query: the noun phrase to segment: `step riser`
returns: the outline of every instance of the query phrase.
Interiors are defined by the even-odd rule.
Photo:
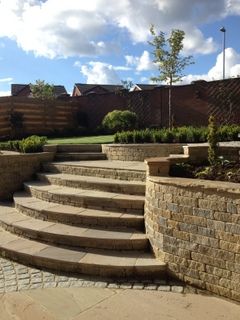
[[[132,200],[126,201],[123,199],[117,199],[101,198],[101,199],[93,197],[87,197],[84,195],[78,194],[74,195],[54,194],[44,191],[37,190],[26,185],[25,186],[25,190],[29,192],[33,196],[39,199],[50,202],[61,204],[93,209],[111,211],[115,211],[123,213],[140,214],[144,214],[144,201],[140,200]]]
[[[69,272],[79,274],[91,275],[109,278],[119,278],[123,279],[132,278],[137,278],[146,280],[149,279],[166,279],[167,274],[166,269],[155,267],[149,268],[148,266],[144,267],[139,267],[135,266],[133,267],[119,266],[97,265],[82,263],[81,264],[69,261],[58,261],[55,259],[40,257],[14,251],[8,249],[0,248],[0,254],[4,257],[8,258],[23,264],[30,265],[36,267],[59,271],[60,270],[63,272]]]
[[[84,237],[84,235],[80,236],[66,235],[60,235],[52,233],[48,233],[47,231],[42,231],[30,229],[27,229],[23,227],[9,225],[1,221],[0,224],[3,229],[7,231],[22,237],[39,241],[46,243],[51,243],[55,245],[66,245],[71,247],[84,248],[98,249],[117,250],[136,250],[147,251],[149,248],[149,244],[147,239],[110,239],[92,238]]]
[[[54,164],[45,164],[43,167],[45,171],[53,173],[64,173],[85,176],[94,176],[104,178],[116,179],[130,181],[146,181],[146,174],[145,172],[141,172],[125,170],[118,170],[110,169],[96,168],[73,166],[62,165]]]
[[[133,218],[126,218],[100,217],[92,216],[81,214],[81,216],[77,215],[68,214],[60,212],[56,212],[44,210],[39,211],[31,209],[19,204],[15,204],[16,209],[22,213],[31,217],[46,221],[64,223],[68,225],[78,226],[95,227],[105,227],[103,228],[114,230],[114,228],[130,228],[142,231],[144,230],[144,223],[143,216],[140,220],[137,215],[135,219]]]
[[[63,153],[65,152],[69,153],[70,152],[102,152],[102,146],[99,144],[90,144],[88,145],[58,145],[57,148],[57,152]]]
[[[93,160],[104,160],[106,159],[106,155],[101,153],[92,155],[90,154],[80,154],[82,153],[76,154],[58,153],[55,156],[55,160],[60,161],[76,161]]]
[[[145,186],[139,185],[125,185],[117,184],[117,181],[115,184],[105,183],[105,184],[101,182],[97,183],[85,181],[64,180],[59,178],[51,177],[47,177],[41,174],[38,175],[39,180],[52,184],[57,185],[70,187],[82,189],[96,190],[109,192],[126,194],[135,195],[145,195]]]

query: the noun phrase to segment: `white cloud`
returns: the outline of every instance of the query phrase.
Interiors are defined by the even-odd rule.
[[[234,15],[239,15],[240,13],[240,4],[239,0],[227,0],[227,4],[229,13],[230,13]]]
[[[181,84],[186,84],[196,80],[204,80],[209,81],[222,79],[223,73],[223,54],[222,52],[217,56],[215,65],[209,70],[207,74],[195,75],[191,74],[183,77],[182,80]],[[225,77],[227,78],[236,77],[240,76],[240,54],[236,52],[233,48],[227,48],[225,51]]]
[[[89,84],[119,84],[122,82],[121,81],[115,70],[114,66],[110,64],[99,62],[89,62],[88,65],[82,65],[80,70],[82,74],[86,77],[86,83]]]
[[[9,77],[7,78],[0,78],[0,82],[5,82],[9,83],[13,81],[13,78]]]
[[[127,66],[113,66],[114,70],[119,71],[128,71],[132,70],[132,68]]]
[[[8,90],[9,91],[0,91],[0,96],[10,96],[11,94],[12,93]]]
[[[190,27],[185,27],[185,31],[187,29],[186,35],[183,42],[184,46],[184,48],[183,52],[186,54],[196,53],[201,54],[209,54],[215,52],[218,48],[217,44],[214,41],[212,37],[205,39],[202,33],[199,29]]]
[[[204,23],[216,21],[225,16],[232,14],[240,14],[240,7],[239,0],[157,0],[123,0],[119,1],[105,0],[78,1],[74,0],[48,0],[44,1],[36,0],[0,0],[0,37],[8,37],[16,41],[23,50],[32,52],[36,55],[50,58],[76,56],[105,54],[114,51],[114,44],[106,40],[113,27],[117,30],[125,29],[133,41],[138,42],[149,40],[149,27],[152,22],[157,29],[166,32],[173,28],[182,28],[186,33],[185,45],[187,52],[192,53],[208,54],[215,51],[217,47],[212,38],[205,38],[197,26]]]
[[[240,62],[240,54],[239,54],[232,48],[227,48],[225,51],[225,70],[226,78],[236,76],[237,67],[236,67]],[[221,79],[222,77],[223,71],[223,53],[220,53],[217,57],[215,66],[208,72],[209,79],[215,80],[217,79]]]
[[[146,71],[155,70],[156,68],[156,67],[152,61],[150,55],[150,54],[148,51],[144,50],[144,51],[140,57],[128,55],[125,56],[127,66],[134,66],[136,67],[136,71],[140,72],[141,71]]]

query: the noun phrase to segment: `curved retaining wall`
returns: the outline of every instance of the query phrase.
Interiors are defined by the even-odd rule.
[[[166,157],[170,154],[179,154],[183,153],[183,147],[182,149],[183,144],[154,144],[102,144],[102,152],[106,154],[108,159],[110,160],[133,161],[143,161],[147,158],[156,157]]]
[[[24,182],[33,178],[33,176],[36,172],[40,170],[41,164],[44,162],[52,161],[55,154],[46,152],[40,153],[22,154],[10,152],[2,152],[0,155],[0,177],[1,175],[0,184],[0,200],[11,199],[14,192],[21,189]]]
[[[146,230],[155,254],[168,263],[169,273],[192,285],[235,300],[240,301],[240,188],[239,184],[223,182],[207,181],[180,178],[160,177],[149,176],[147,180],[145,210],[145,218]]]

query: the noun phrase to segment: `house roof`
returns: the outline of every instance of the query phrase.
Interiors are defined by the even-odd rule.
[[[11,95],[13,96],[17,96],[24,90],[29,90],[29,92],[31,92],[29,84],[12,84],[11,87]],[[54,85],[54,95],[57,97],[63,96],[68,94],[64,86],[60,85]]]
[[[75,86],[83,95],[92,92],[94,92],[94,89],[99,88],[103,89],[103,91],[109,92],[113,92],[118,91],[124,89],[122,85],[114,85],[92,84],[88,84],[76,83]]]
[[[135,84],[135,87],[134,85],[133,90],[135,89],[144,90],[151,90],[159,86],[160,85],[154,84]]]
[[[20,95],[19,94],[22,90],[26,89],[27,85],[29,88],[29,85],[23,84],[11,84],[11,95],[14,96]]]

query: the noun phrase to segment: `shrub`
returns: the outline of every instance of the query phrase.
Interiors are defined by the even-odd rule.
[[[127,111],[115,110],[113,111],[108,113],[104,118],[102,122],[102,124],[105,128],[113,130],[115,132],[117,131],[130,130],[135,128],[137,124],[137,117],[136,113],[126,110]]]
[[[217,127],[215,122],[215,118],[212,116],[209,117],[208,134],[208,141],[209,145],[208,150],[208,160],[209,162],[212,166],[216,164],[218,156],[217,154],[218,144],[218,132]]]
[[[41,137],[34,135],[20,141],[20,151],[24,153],[30,153],[41,152],[43,149],[43,145],[46,143],[47,139],[46,137]]]
[[[148,142],[155,143],[192,143],[207,142],[209,135],[209,129],[206,127],[179,127],[172,130],[166,129],[150,129],[129,131],[127,135],[125,135],[125,132],[118,132],[114,137],[114,142],[117,143],[150,143]],[[224,126],[219,128],[219,141],[225,141],[238,140],[238,135],[240,132],[240,126],[236,125],[230,126]]]

